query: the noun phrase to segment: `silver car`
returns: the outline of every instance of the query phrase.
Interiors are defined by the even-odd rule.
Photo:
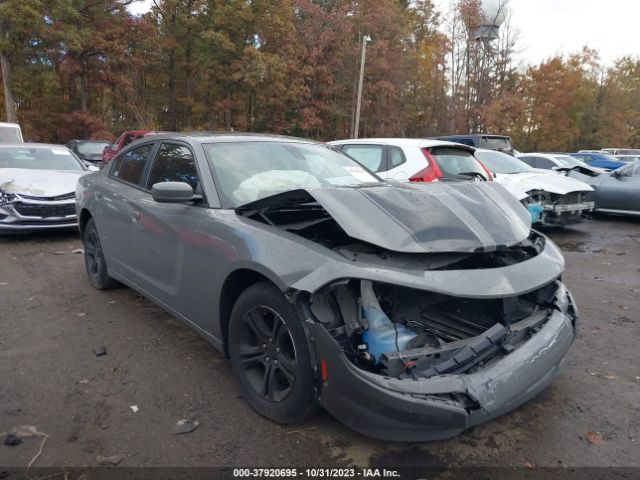
[[[28,143],[0,144],[0,233],[26,232],[46,229],[77,228],[77,222],[75,199],[75,189],[78,179],[93,169],[86,166],[64,146]]]
[[[589,184],[594,189],[593,198],[595,205],[594,211],[600,213],[640,216],[640,159],[612,172],[598,173],[577,170],[568,172],[568,176]]]
[[[320,405],[348,426],[373,437],[396,440],[429,440],[446,438],[514,409],[541,391],[558,375],[575,334],[578,315],[572,297],[561,281],[565,263],[557,247],[543,235],[531,230],[529,212],[501,186],[491,182],[405,184],[385,182],[341,152],[328,145],[288,137],[208,133],[199,134],[162,134],[135,141],[100,172],[80,178],[76,193],[89,282],[100,290],[123,282],[180,319],[229,356],[247,401],[261,414],[280,423],[301,422],[315,413]]]

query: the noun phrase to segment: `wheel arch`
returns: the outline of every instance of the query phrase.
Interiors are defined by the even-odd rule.
[[[250,268],[243,267],[235,270],[228,274],[224,282],[220,292],[219,303],[219,312],[220,329],[223,343],[224,355],[229,357],[228,344],[228,333],[231,314],[233,308],[238,298],[246,289],[259,282],[266,281],[272,284],[282,291],[281,286],[266,274]]]
[[[88,222],[92,217],[91,213],[90,212],[87,208],[83,208],[80,213],[79,216],[78,227],[79,225],[80,234],[81,238],[83,238],[86,225]]]

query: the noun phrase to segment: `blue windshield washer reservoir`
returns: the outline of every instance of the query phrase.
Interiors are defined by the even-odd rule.
[[[366,320],[368,324],[368,329],[362,333],[362,339],[367,345],[367,350],[374,358],[376,364],[380,363],[382,354],[385,353],[404,350],[410,340],[418,335],[413,332],[404,325],[393,323],[381,308],[373,290],[372,281],[361,280],[361,297],[363,316]]]

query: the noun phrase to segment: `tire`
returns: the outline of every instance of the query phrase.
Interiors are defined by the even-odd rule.
[[[99,290],[103,290],[113,288],[117,286],[119,282],[108,276],[106,263],[103,254],[97,229],[92,217],[87,223],[84,230],[83,239],[85,265],[88,277],[90,282],[93,287]]]
[[[240,295],[233,308],[229,328],[229,353],[232,367],[239,380],[241,388],[248,403],[260,414],[276,422],[283,424],[294,424],[303,422],[316,414],[320,408],[314,397],[314,379],[306,334],[294,309],[275,286],[268,282],[261,282],[251,286]]]

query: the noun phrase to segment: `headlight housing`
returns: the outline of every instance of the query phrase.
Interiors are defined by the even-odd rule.
[[[12,202],[16,199],[16,195],[9,193],[5,192],[2,190],[0,190],[0,205],[5,205]]]

